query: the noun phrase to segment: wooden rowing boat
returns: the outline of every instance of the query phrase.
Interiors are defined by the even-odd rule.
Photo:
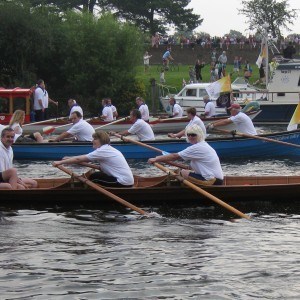
[[[228,137],[210,138],[206,140],[217,152],[220,158],[257,158],[262,159],[268,157],[296,157],[300,155],[300,151],[299,147],[288,146],[276,143],[268,142],[259,139],[246,137],[236,137]],[[35,143],[29,144],[13,144],[14,158],[18,160],[58,160],[66,156],[72,156],[86,154],[93,150],[91,143],[79,142],[81,143],[62,142],[58,143],[45,143],[39,144]],[[133,144],[120,141],[111,143],[114,147],[121,151],[126,159],[145,159],[156,156],[158,152]],[[169,139],[165,140],[158,140],[146,143],[167,152],[174,153],[181,151],[190,145],[184,139]],[[297,145],[300,145],[300,129],[295,131],[283,132],[261,135],[259,136]]]
[[[51,179],[37,179],[38,183],[38,188],[25,190],[0,190],[0,206],[12,206],[29,207],[34,204],[41,206],[50,205],[64,206],[73,205],[88,205],[88,204],[100,206],[108,203],[112,203],[112,200],[94,190],[89,188],[80,182],[69,178],[55,178]],[[224,181],[224,185],[220,186],[201,187],[213,195],[225,201],[231,202],[250,201],[278,201],[283,202],[287,199],[299,200],[297,196],[300,192],[300,176],[227,176]],[[135,204],[143,205],[202,204],[211,203],[202,195],[180,184],[174,177],[166,175],[152,178],[135,177],[135,186],[132,188],[106,188],[112,193]]]

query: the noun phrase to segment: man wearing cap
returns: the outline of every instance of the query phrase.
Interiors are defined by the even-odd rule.
[[[231,115],[232,116],[227,119],[216,121],[209,124],[208,123],[207,129],[212,129],[216,127],[223,126],[233,123],[234,123],[237,128],[238,131],[242,133],[253,135],[257,135],[256,129],[255,129],[251,119],[244,113],[241,111],[241,107],[238,103],[234,103],[228,108],[230,111]]]
[[[215,105],[211,99],[210,99],[208,95],[205,95],[203,98],[203,100],[205,104],[205,110],[203,116],[210,118],[211,117],[215,116],[216,112],[215,114]]]
[[[172,96],[169,100],[169,103],[172,107],[172,116],[173,118],[178,117],[182,117],[183,115],[183,111],[180,105],[176,103],[176,101]]]
[[[162,162],[166,162],[181,159],[190,161],[190,165],[191,169],[182,169],[179,174],[185,179],[187,179],[193,183],[201,185],[223,185],[223,173],[220,162],[219,158],[215,150],[204,140],[205,136],[202,129],[197,125],[195,124],[191,126],[186,128],[185,134],[188,142],[192,145],[181,151],[177,153],[168,154],[155,157],[148,160],[149,163]]]

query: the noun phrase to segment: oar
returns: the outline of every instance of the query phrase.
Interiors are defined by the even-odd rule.
[[[51,122],[64,119],[67,117],[61,117],[59,118],[55,118],[42,121],[35,122],[29,123],[25,123],[27,124],[22,125],[22,127],[33,125],[36,125],[44,123]]]
[[[261,140],[269,142],[277,143],[283,145],[290,146],[298,148],[300,148],[300,145],[295,144],[281,141],[274,139],[264,137],[248,134],[243,133],[236,131],[230,131],[222,129],[213,128],[214,131],[216,131],[227,134],[235,134],[244,137],[252,138]]]
[[[55,126],[47,126],[42,129],[43,133],[48,135],[49,134],[53,133],[56,129],[65,127],[73,124],[71,123],[73,122],[70,122],[63,125],[53,127]],[[86,122],[87,120],[87,122],[93,119],[94,118],[88,118],[90,119],[85,119]]]
[[[176,120],[184,120],[188,121],[190,120],[186,117],[188,116],[183,116],[185,117],[179,117],[169,118],[163,119],[159,119],[159,122],[168,122]]]
[[[144,143],[128,138],[123,136],[116,133],[113,133],[113,135],[117,137],[126,142],[130,142],[138,145],[149,149],[156,152],[163,154],[161,155],[169,154],[169,153],[160,149]],[[178,163],[173,162],[169,162],[167,163],[176,167],[187,169],[189,169],[188,166]]]
[[[111,125],[112,125],[126,120],[130,117],[128,116],[123,118],[107,123],[96,128],[94,129],[97,130],[102,129],[104,127]]]
[[[203,195],[228,210],[241,217],[249,220],[251,218],[223,201],[199,187],[187,180],[183,178],[171,170],[165,167],[158,163],[154,163],[155,166],[161,170],[176,177],[177,179],[183,183],[197,192]]]
[[[58,165],[57,168],[81,181],[100,193],[101,193],[116,201],[129,208],[143,215],[147,215],[147,213],[143,210],[130,203],[116,195],[110,192],[91,181],[84,177],[79,175],[64,167],[65,166]]]

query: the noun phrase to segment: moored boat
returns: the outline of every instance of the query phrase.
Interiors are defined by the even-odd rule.
[[[99,206],[113,202],[113,200],[102,194],[86,186],[80,182],[69,178],[55,178],[51,179],[37,179],[39,188],[23,190],[0,190],[1,199],[0,206],[7,206],[30,207],[35,204],[40,206],[51,205],[59,206],[86,205],[91,204]],[[226,176],[224,180],[224,185],[220,186],[210,186],[201,188],[224,201],[232,202],[249,201],[284,201],[284,199],[298,199],[296,195],[300,194],[300,176]],[[181,184],[173,177],[166,175],[152,178],[136,177],[134,188],[105,188],[110,192],[134,204],[153,205],[192,204],[211,203],[202,195]]]
[[[262,140],[256,138],[232,136],[230,137],[223,137],[209,138],[206,140],[216,151],[220,158],[252,158],[263,159],[267,157],[295,157],[300,156],[300,148]],[[72,156],[86,154],[93,150],[91,143],[78,142],[74,143],[70,142],[61,142],[57,143],[45,143],[39,144],[35,143],[29,144],[13,144],[14,159],[21,160],[27,159],[34,160],[57,160],[67,156]],[[111,145],[120,150],[127,159],[145,159],[156,156],[158,153],[152,150],[131,143],[127,143],[120,141],[112,141]],[[178,152],[186,148],[189,144],[183,139],[168,139],[166,140],[158,140],[146,143],[164,151],[174,153]],[[300,130],[288,131],[261,135],[259,136],[293,144],[300,145]]]

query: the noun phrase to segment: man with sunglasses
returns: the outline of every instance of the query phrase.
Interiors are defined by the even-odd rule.
[[[186,133],[187,141],[192,144],[192,145],[181,151],[177,153],[168,154],[155,157],[148,160],[149,163],[162,162],[174,161],[179,159],[188,160],[190,161],[190,169],[182,169],[179,174],[185,179],[189,180],[193,183],[200,185],[222,185],[224,177],[219,158],[215,150],[205,141],[205,137],[201,128],[197,125],[193,125],[186,128]]]
[[[187,112],[187,116],[190,120],[190,121],[186,127],[186,128],[179,132],[175,134],[173,133],[168,133],[168,137],[173,138],[180,138],[185,135],[185,132],[187,128],[193,125],[197,125],[200,127],[204,134],[204,137],[206,137],[206,130],[205,126],[203,122],[196,114],[197,113],[196,108],[192,107],[190,107],[185,111]]]

